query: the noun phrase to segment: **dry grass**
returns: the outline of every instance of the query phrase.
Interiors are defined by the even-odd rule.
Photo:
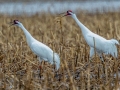
[[[25,15],[21,16],[10,16],[0,15],[0,84],[1,90],[117,90],[117,88],[120,88],[119,84],[120,78],[120,54],[118,59],[113,58],[110,56],[104,56],[105,62],[102,63],[97,56],[92,58],[94,59],[89,64],[89,47],[86,43],[83,37],[79,28],[74,20],[70,17],[62,18],[61,20],[55,16],[51,14],[41,14],[39,15],[35,15],[29,17]],[[76,14],[80,21],[85,25],[91,30],[96,33],[108,39],[114,38],[120,41],[120,30],[119,32],[120,24],[120,13],[89,14],[83,13]],[[33,37],[51,47],[55,52],[59,53],[61,60],[61,66],[58,73],[54,72],[54,66],[53,66],[46,62],[42,62],[42,71],[39,67],[40,64],[35,55],[31,51],[26,42],[25,36],[20,28],[14,26],[10,27],[7,23],[15,19],[17,19],[23,23],[27,30],[31,33]],[[119,47],[118,45],[118,53],[120,53]]]

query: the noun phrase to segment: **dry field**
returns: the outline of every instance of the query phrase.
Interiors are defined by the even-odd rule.
[[[107,56],[103,55],[105,60],[106,61],[102,62],[97,55],[94,56],[91,62],[89,62],[89,47],[86,43],[83,37],[79,28],[74,20],[70,17],[66,17],[59,19],[56,15],[48,14],[37,14],[33,16],[29,16],[25,15],[21,16],[14,16],[0,15],[0,90],[118,90],[119,86],[120,78],[120,49],[118,45],[118,59],[112,58],[111,56]],[[77,14],[80,21],[85,25],[92,31],[108,39],[114,38],[120,41],[120,13],[89,14],[82,12]],[[54,65],[50,65],[49,63],[45,62],[40,63],[27,45],[25,36],[20,28],[13,26],[9,27],[8,23],[15,19],[21,21],[28,31],[31,33],[33,37],[47,45],[60,55],[61,61],[61,65],[59,71],[57,72],[54,71]],[[38,67],[42,64],[42,68]]]

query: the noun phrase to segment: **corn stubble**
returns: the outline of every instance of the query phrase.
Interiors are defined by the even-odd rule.
[[[21,16],[10,16],[0,15],[0,52],[0,89],[3,90],[116,90],[120,88],[119,84],[120,80],[120,54],[119,56],[120,51],[118,45],[118,59],[113,58],[110,56],[104,56],[104,62],[101,61],[97,55],[94,56],[91,62],[89,62],[89,48],[84,39],[79,28],[75,22],[71,17],[61,18],[51,14],[46,14],[42,13],[44,14],[29,16],[25,15]],[[119,32],[120,25],[120,21],[119,19],[120,13],[89,14],[84,12],[77,15],[80,21],[85,25],[91,30],[96,33],[108,39],[115,38],[120,41],[120,30]],[[54,65],[50,65],[49,63],[45,62],[40,63],[32,52],[28,46],[26,42],[25,36],[22,31],[17,27],[13,26],[9,27],[8,22],[15,19],[17,19],[23,23],[27,30],[31,33],[33,37],[51,47],[55,52],[59,53],[61,60],[61,65],[59,71],[56,73],[54,70]]]

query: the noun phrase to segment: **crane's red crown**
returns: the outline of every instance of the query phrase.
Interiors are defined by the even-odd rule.
[[[18,20],[14,20],[14,22],[13,20],[14,24],[18,24]]]

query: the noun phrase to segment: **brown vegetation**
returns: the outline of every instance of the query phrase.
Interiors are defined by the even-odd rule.
[[[115,90],[120,87],[119,85],[120,79],[120,54],[119,56],[120,51],[118,45],[118,59],[113,58],[110,56],[104,56],[105,62],[101,62],[97,56],[93,57],[92,62],[89,62],[89,47],[86,43],[83,37],[79,28],[74,20],[70,17],[60,19],[54,15],[50,14],[44,14],[30,16],[25,15],[21,16],[14,16],[0,15],[0,86],[1,90]],[[80,21],[85,25],[92,31],[108,39],[114,38],[120,40],[120,13],[89,14],[82,12],[77,15]],[[47,45],[60,55],[61,61],[61,66],[58,72],[53,71],[55,67],[46,62],[42,62],[42,70],[39,66],[40,64],[36,57],[32,52],[28,46],[26,42],[25,36],[20,28],[13,26],[9,27],[8,23],[16,18],[23,23],[27,30],[31,33],[33,37]]]

